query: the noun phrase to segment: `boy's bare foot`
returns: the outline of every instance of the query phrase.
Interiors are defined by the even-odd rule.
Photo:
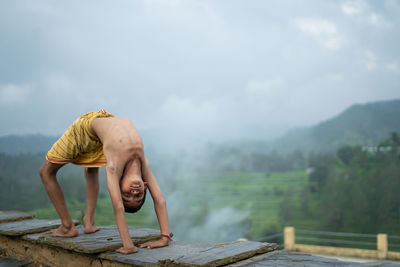
[[[86,234],[90,234],[96,232],[100,229],[100,227],[92,225],[87,225],[89,226],[84,226],[84,233]]]
[[[139,250],[138,249],[136,246],[132,246],[134,247],[128,248],[122,247],[116,250],[116,252],[118,252],[122,254],[128,254],[135,253]]]
[[[53,237],[74,237],[78,235],[78,231],[74,224],[71,228],[68,228],[62,225],[60,225],[59,228],[58,228],[54,230],[53,231],[51,235]]]
[[[94,226],[94,220],[91,220],[89,219],[85,216],[83,219],[84,229],[84,233],[86,234],[90,234],[96,232],[101,228],[97,226]]]

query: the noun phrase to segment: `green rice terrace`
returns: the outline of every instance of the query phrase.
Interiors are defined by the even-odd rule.
[[[242,223],[246,228],[246,238],[256,239],[272,233],[281,232],[283,228],[279,221],[280,204],[288,194],[293,198],[299,197],[303,188],[307,183],[308,177],[305,171],[295,171],[297,172],[265,173],[245,173],[237,172],[218,174],[209,174],[202,176],[186,175],[177,180],[184,181],[185,185],[177,185],[176,187],[184,192],[179,192],[183,199],[179,200],[181,206],[187,207],[186,214],[193,215],[188,219],[193,221],[194,225],[202,223],[209,212],[227,207],[231,207],[240,212],[244,218]],[[126,214],[128,224],[137,227],[158,227],[152,204],[151,197],[147,196],[146,202],[142,209],[136,214]],[[103,198],[99,198],[96,211],[96,225],[110,225],[115,224],[111,202],[107,194]],[[58,218],[54,207],[48,207],[31,211],[38,218],[45,219]],[[77,201],[67,203],[73,218],[78,219],[82,216],[84,204]],[[175,205],[167,197],[172,193],[162,189],[166,197],[169,210]],[[170,211],[171,229],[174,230],[174,222],[177,218],[172,217]]]

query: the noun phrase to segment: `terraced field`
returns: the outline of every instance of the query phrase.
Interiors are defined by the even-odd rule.
[[[171,228],[181,239],[192,239],[187,230],[183,226],[185,221],[194,226],[199,226],[206,220],[207,216],[213,212],[217,214],[226,207],[244,217],[242,225],[246,226],[245,237],[256,239],[269,234],[282,231],[285,222],[279,221],[280,204],[287,197],[298,198],[308,179],[307,174],[302,171],[298,172],[272,173],[242,173],[238,172],[232,173],[195,175],[182,175],[175,180],[174,187],[167,187],[163,192],[167,200],[170,220]],[[150,196],[138,214],[126,214],[128,224],[137,227],[157,227],[157,221],[154,213]],[[108,225],[115,224],[111,202],[107,195],[99,200],[95,220],[98,225]],[[79,220],[83,213],[84,204],[75,201],[68,204],[72,217]],[[57,215],[53,207],[31,211],[39,218],[56,218]],[[228,221],[232,218],[222,218]]]

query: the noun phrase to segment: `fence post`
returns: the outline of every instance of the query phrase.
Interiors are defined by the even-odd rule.
[[[377,237],[377,253],[378,259],[386,259],[387,257],[388,247],[387,234],[378,234]]]
[[[295,228],[293,227],[285,227],[284,230],[284,249],[289,251],[294,249],[295,241]]]

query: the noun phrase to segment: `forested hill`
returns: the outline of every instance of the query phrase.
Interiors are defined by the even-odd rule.
[[[37,134],[35,135],[11,135],[0,137],[0,153],[10,154],[12,155],[21,154],[25,154],[29,153],[34,154],[39,153],[46,152],[50,149],[52,145],[57,139],[56,137],[51,137]]]
[[[226,144],[230,147],[234,147],[239,145],[241,150],[248,151],[267,152],[273,150],[280,152],[291,152],[297,149],[307,152],[311,151],[318,152],[332,152],[344,145],[375,145],[389,136],[391,132],[400,132],[400,100],[393,100],[353,105],[337,116],[311,127],[293,130],[289,132],[274,142],[270,143],[265,140],[245,142],[235,142],[235,144]],[[40,135],[30,135],[22,136],[10,135],[8,136],[0,137],[0,153],[13,154],[47,152],[57,138]],[[148,145],[158,140],[151,133],[145,132],[144,135]]]
[[[353,105],[338,115],[330,119],[308,128],[299,129],[291,131],[276,141],[273,148],[283,151],[289,151],[299,149],[304,151],[331,152],[344,145],[375,145],[388,136],[392,132],[400,132],[400,100],[392,100],[390,101],[383,101],[364,104]]]

